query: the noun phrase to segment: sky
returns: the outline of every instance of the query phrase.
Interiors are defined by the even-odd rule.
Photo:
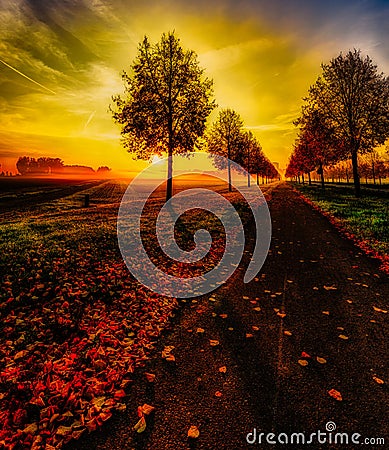
[[[389,1],[279,0],[203,0],[197,1],[163,0],[0,0],[0,161],[3,170],[15,170],[15,160],[21,155],[61,157],[67,164],[79,164],[97,167],[106,164],[118,173],[135,172],[145,167],[145,163],[133,160],[120,144],[120,129],[113,121],[109,111],[111,95],[123,93],[121,71],[128,70],[136,55],[138,44],[146,34],[152,42],[158,41],[162,33],[174,30],[184,47],[195,51],[206,75],[213,79],[215,97],[218,107],[209,117],[209,123],[215,120],[220,108],[231,107],[240,114],[247,128],[256,135],[269,159],[285,166],[296,136],[293,122],[299,115],[303,98],[320,73],[320,64],[350,49],[358,48],[373,59],[380,70],[389,75]]]

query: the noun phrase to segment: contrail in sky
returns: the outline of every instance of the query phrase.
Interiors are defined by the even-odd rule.
[[[90,115],[87,121],[84,126],[84,130],[85,130],[91,121],[94,116],[96,112],[97,111],[93,111]]]
[[[49,92],[56,95],[56,92],[55,92],[29,77],[21,72],[4,61],[0,59],[0,62],[17,73],[33,83],[44,89]]]

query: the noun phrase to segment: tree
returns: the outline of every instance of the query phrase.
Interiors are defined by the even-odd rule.
[[[322,74],[310,89],[310,96],[313,100],[330,125],[334,130],[334,137],[344,144],[348,151],[352,161],[355,190],[356,197],[360,197],[360,183],[358,169],[358,154],[363,153],[385,142],[389,135],[389,79],[377,71],[377,67],[368,56],[362,57],[361,52],[354,49],[345,55],[341,54],[328,64],[322,64]]]
[[[242,147],[243,121],[238,113],[229,108],[227,108],[220,111],[217,119],[212,126],[210,131],[207,135],[208,151],[216,157],[214,159],[217,165],[217,156],[222,156],[228,159],[228,175],[229,191],[232,192],[231,167],[230,161],[238,161],[241,157]]]
[[[153,154],[168,153],[168,165],[166,199],[171,199],[172,193],[173,153],[186,154],[192,150],[197,139],[204,133],[206,120],[209,114],[215,107],[213,97],[213,81],[203,76],[205,72],[200,68],[195,52],[183,49],[179,40],[172,31],[162,35],[161,40],[153,46],[146,36],[138,47],[138,53],[131,67],[132,74],[123,73],[122,77],[126,94],[112,97],[116,109],[110,108],[115,122],[121,126],[124,147],[137,158],[149,160]]]

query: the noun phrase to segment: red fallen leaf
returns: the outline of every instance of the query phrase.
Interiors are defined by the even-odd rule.
[[[219,391],[216,391],[215,394],[215,396],[220,398],[220,396],[221,398],[223,394]]]
[[[332,390],[328,391],[328,394],[336,400],[338,401],[342,401],[343,400],[342,396],[340,392],[334,389],[330,389]]]
[[[125,397],[126,395],[125,391],[122,389],[115,391],[114,396],[115,399],[119,399]]]
[[[311,356],[307,353],[304,351],[301,353],[301,357],[304,358],[311,358]]]

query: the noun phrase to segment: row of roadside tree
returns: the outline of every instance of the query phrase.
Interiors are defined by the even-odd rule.
[[[130,68],[130,73],[123,72],[124,93],[112,97],[113,103],[110,107],[114,121],[120,125],[123,145],[136,159],[150,160],[155,155],[168,155],[168,161],[166,199],[170,199],[172,195],[173,155],[178,154],[188,154],[199,149],[210,152],[217,168],[218,157],[223,156],[241,165],[250,173],[266,180],[278,178],[278,172],[263,153],[261,146],[251,132],[245,130],[240,115],[230,108],[222,109],[213,125],[207,129],[207,117],[217,106],[213,96],[213,81],[204,75],[204,70],[200,67],[196,52],[182,48],[180,41],[172,31],[162,35],[161,40],[155,44],[151,44],[146,36],[139,45],[137,55]],[[229,189],[232,189],[230,164],[228,163]]]
[[[310,88],[303,104],[301,116],[294,123],[300,129],[286,172],[286,178],[303,178],[305,173],[310,180],[312,170],[320,175],[323,188],[326,174],[331,169],[347,167],[352,170],[345,172],[345,178],[354,182],[356,196],[360,197],[360,181],[361,169],[366,169],[370,158],[373,179],[381,180],[388,176],[386,160],[378,154],[376,149],[384,144],[389,137],[389,78],[379,71],[369,56],[362,57],[360,50],[354,49],[331,60],[329,64],[322,64],[322,73]]]

